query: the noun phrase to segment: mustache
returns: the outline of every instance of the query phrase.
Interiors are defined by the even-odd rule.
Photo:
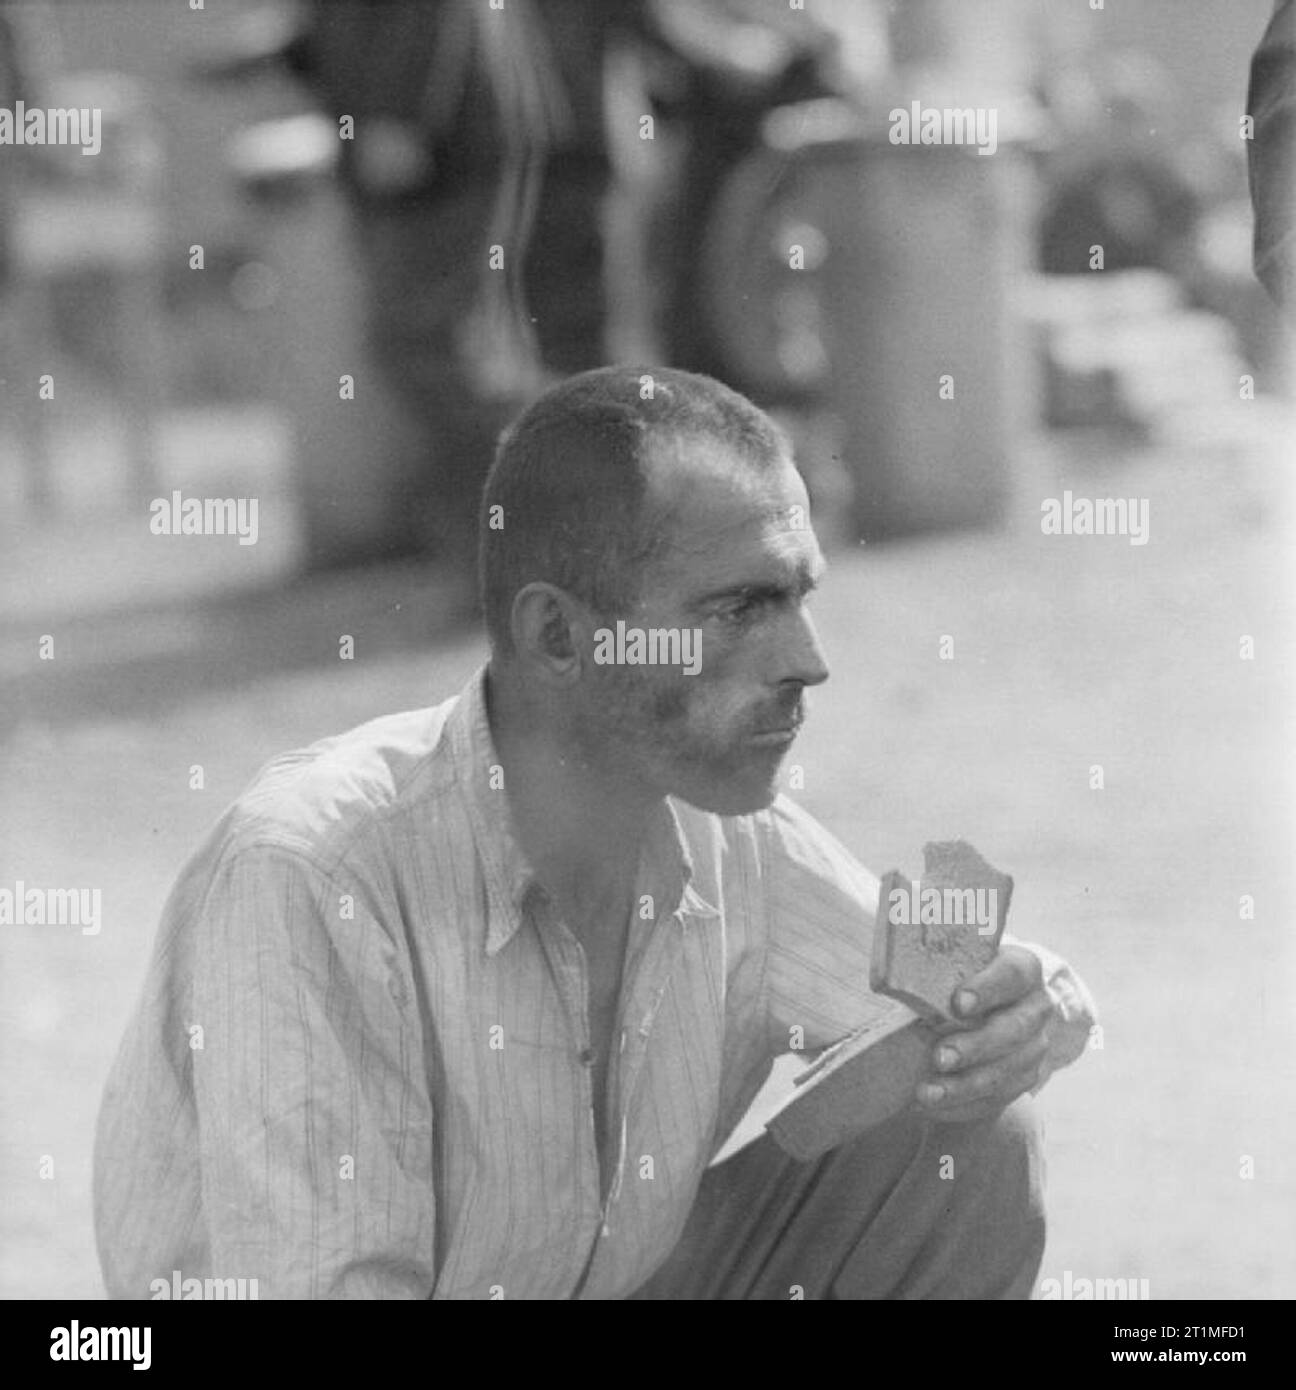
[[[803,699],[798,695],[793,702],[780,708],[778,712],[766,715],[751,731],[754,735],[789,730],[798,731],[805,721],[806,713]]]

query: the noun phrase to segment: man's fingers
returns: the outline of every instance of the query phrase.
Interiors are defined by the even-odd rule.
[[[956,1014],[971,1025],[943,1035],[934,1046],[932,1072],[916,1090],[920,1110],[934,1119],[953,1121],[980,1119],[993,1114],[1033,1088],[1048,1054],[1049,1036],[1055,1013],[1054,1002],[1043,987],[1043,971],[1037,955],[1021,946],[1005,946],[995,960],[956,991],[953,1002]]]
[[[1005,1105],[1033,1087],[1047,1053],[1047,1037],[1041,1032],[1010,1055],[956,1074],[944,1074],[930,1077],[918,1087],[918,1100],[926,1112],[938,1118],[946,1111],[969,1103],[993,1100]]]
[[[1016,945],[1007,945],[987,968],[967,980],[955,993],[953,1001],[955,1015],[964,1018],[975,1018],[1012,1003],[1042,986],[1043,974],[1039,959],[1034,953]]]
[[[948,1035],[940,1040],[934,1050],[934,1068],[941,1072],[954,1072],[1009,1056],[1046,1030],[1054,1015],[1054,1004],[1042,987],[1011,1006],[998,1011],[979,1027]]]

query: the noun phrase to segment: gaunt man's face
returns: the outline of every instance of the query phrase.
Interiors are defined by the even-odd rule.
[[[745,814],[769,805],[776,793],[777,771],[804,717],[803,690],[826,679],[828,672],[805,601],[826,566],[809,522],[807,490],[790,461],[756,476],[729,459],[723,444],[689,440],[665,452],[654,468],[652,494],[667,511],[669,548],[645,575],[637,601],[622,618],[627,640],[593,647],[568,729],[583,759],[616,778],[657,795],[672,795],[719,814]],[[672,650],[658,640],[657,652],[690,656],[695,674],[685,664],[633,664],[614,658],[630,655],[633,630],[679,633],[680,644]],[[616,620],[603,619],[605,635],[616,631]]]

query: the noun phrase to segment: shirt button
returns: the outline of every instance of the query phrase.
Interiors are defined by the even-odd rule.
[[[579,1060],[582,1064],[587,1066],[592,1065],[595,1059],[595,1053],[593,1049],[589,1048],[585,1048],[579,1054]]]

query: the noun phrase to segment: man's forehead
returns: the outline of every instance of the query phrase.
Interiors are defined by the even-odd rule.
[[[804,482],[788,457],[757,466],[737,456],[721,442],[708,446],[701,442],[659,452],[650,469],[649,496],[658,508],[671,544],[687,549],[724,534],[772,535],[809,530],[808,500]]]
[[[657,557],[656,582],[679,593],[694,596],[765,584],[801,588],[816,581],[825,563],[811,525],[805,485],[789,459],[760,470],[739,463],[725,467],[716,460],[674,475],[673,486],[662,500],[661,521],[664,545]]]

